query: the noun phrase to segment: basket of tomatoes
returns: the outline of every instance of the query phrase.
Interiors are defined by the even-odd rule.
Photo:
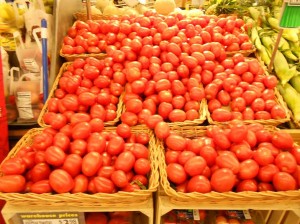
[[[161,184],[164,191],[170,198],[173,203],[195,203],[197,202],[210,203],[215,205],[220,204],[237,202],[238,203],[265,203],[269,202],[274,203],[278,203],[285,200],[299,200],[299,162],[300,148],[298,144],[300,139],[299,131],[279,129],[273,126],[265,126],[259,123],[247,124],[235,121],[227,125],[196,126],[171,128],[172,133],[160,142],[160,156],[159,165]]]
[[[246,57],[239,53],[235,53],[232,57],[224,59],[221,64],[225,70],[217,73],[213,76],[202,79],[204,86],[207,102],[206,112],[208,121],[211,124],[223,124],[235,119],[239,119],[247,123],[258,122],[265,125],[278,125],[290,121],[290,114],[286,104],[276,87],[278,81],[276,76],[268,74],[265,67],[261,64],[257,58]]]
[[[105,65],[105,59],[97,59],[93,57],[90,57],[86,59],[81,59],[79,58],[72,62],[67,62],[62,65],[55,81],[54,82],[48,98],[38,118],[38,124],[43,127],[47,126],[58,127],[56,128],[62,127],[66,124],[79,121],[86,121],[95,120],[105,126],[113,126],[118,122],[122,113],[123,101],[123,93],[124,87],[120,83],[112,81],[110,76],[111,68]]]
[[[134,128],[124,125],[112,128],[106,128],[100,129],[89,122],[80,122],[72,127],[69,132],[64,129],[57,131],[51,128],[36,128],[28,131],[10,152],[0,167],[0,198],[14,204],[39,205],[65,205],[94,206],[108,207],[117,204],[129,205],[147,202],[152,197],[152,193],[157,189],[159,176],[155,137],[150,130]]]

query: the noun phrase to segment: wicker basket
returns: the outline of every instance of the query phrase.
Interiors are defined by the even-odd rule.
[[[149,184],[147,190],[140,190],[132,192],[128,192],[120,191],[114,194],[98,193],[94,194],[82,193],[77,193],[73,194],[69,193],[56,194],[46,193],[48,194],[25,193],[0,193],[0,198],[15,205],[17,204],[24,205],[38,205],[43,206],[48,205],[52,206],[61,205],[66,205],[96,207],[107,207],[119,205],[126,205],[130,206],[133,204],[142,204],[147,202],[152,197],[152,193],[156,191],[159,183],[158,160],[158,155],[156,146],[157,144],[153,132],[149,129],[135,127],[131,129],[133,133],[148,133],[150,137],[148,148],[150,153],[151,171],[149,177]],[[31,145],[34,136],[42,132],[44,128],[35,128],[28,131],[18,142],[10,152],[6,158],[7,159],[15,156],[22,147]],[[106,131],[110,132],[116,130],[115,126],[103,129]],[[0,170],[0,176],[4,175]]]
[[[275,87],[275,97],[276,95],[275,101],[284,108],[286,114],[286,118],[278,119],[259,120],[243,120],[243,122],[247,124],[254,123],[259,123],[264,125],[268,125],[277,126],[279,125],[287,122],[290,121],[290,113],[284,100],[283,99],[283,98],[277,89]],[[211,124],[217,125],[222,124],[226,124],[230,122],[231,121],[226,122],[222,122],[214,121],[212,118],[208,109],[208,106],[205,107],[206,111],[208,123]]]
[[[62,50],[60,50],[60,53],[59,53],[61,57],[65,58],[65,60],[69,62],[73,61],[78,58],[82,58],[85,59],[89,57],[94,57],[98,59],[102,59],[106,57],[107,55],[106,53],[102,53],[96,54],[92,53],[84,54],[64,54],[63,55]]]
[[[276,191],[254,192],[247,191],[243,192],[231,192],[221,193],[213,191],[205,194],[196,192],[188,193],[176,192],[171,186],[168,180],[167,176],[165,159],[164,150],[164,145],[162,141],[159,141],[157,148],[159,149],[160,157],[159,162],[160,182],[165,194],[169,196],[172,203],[177,204],[192,204],[199,203],[214,204],[216,205],[220,203],[224,204],[225,203],[229,205],[232,203],[245,204],[249,203],[250,200],[252,204],[255,203],[262,203],[267,201],[270,202],[279,203],[284,201],[286,203],[290,200],[296,201],[300,202],[300,190],[285,191],[281,191],[275,192]],[[191,138],[205,136],[206,131],[207,127],[203,126],[191,126],[189,127],[173,127],[172,130],[173,131],[182,135],[182,136]],[[298,143],[300,142],[300,130],[284,130],[291,134],[295,142]],[[273,131],[280,130],[273,126],[265,126],[268,130]]]
[[[226,51],[227,58],[228,57],[232,57],[234,54],[239,53],[240,53],[246,57],[252,55],[250,54],[254,54],[256,51],[256,49],[253,45],[253,48],[249,50],[245,50],[233,51],[229,52],[231,51]]]
[[[48,125],[44,122],[43,118],[44,116],[48,111],[48,103],[50,98],[54,97],[55,91],[57,89],[59,82],[59,80],[62,75],[66,70],[68,66],[72,64],[72,62],[65,62],[61,67],[59,73],[56,78],[54,82],[51,90],[49,94],[49,96],[40,113],[37,121],[40,126],[42,127],[46,127]],[[104,126],[113,126],[117,123],[118,123],[122,113],[123,103],[123,95],[125,94],[122,94],[119,98],[119,102],[118,102],[116,114],[117,114],[115,119],[111,121],[105,122],[104,121]]]

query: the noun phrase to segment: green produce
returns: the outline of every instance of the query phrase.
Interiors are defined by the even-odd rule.
[[[297,74],[296,66],[290,67],[284,55],[279,51],[277,51],[275,57],[274,64],[274,68],[277,76],[280,80],[283,85],[287,83],[291,78]]]
[[[279,84],[277,87],[283,98],[292,112],[294,117],[295,122],[296,121],[300,121],[300,93],[299,93],[288,83],[284,85]]]
[[[294,89],[296,89],[297,92],[300,93],[300,75],[298,72],[298,75],[294,76],[290,81],[290,83]]]

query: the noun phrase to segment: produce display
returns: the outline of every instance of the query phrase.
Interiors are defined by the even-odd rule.
[[[213,191],[218,192],[227,192],[232,191],[236,192],[249,191],[255,192],[266,191],[286,191],[299,189],[299,147],[293,139],[291,135],[283,130],[266,128],[268,127],[257,123],[246,125],[238,121],[233,121],[227,126],[208,126],[199,133],[191,127],[192,134],[185,131],[181,132],[176,130],[163,141],[163,145],[165,149],[165,155],[166,169],[162,168],[160,171],[162,177],[166,176],[176,191],[187,193],[193,192],[208,193]]]
[[[137,223],[134,216],[136,215],[132,212],[86,212],[85,215],[85,223],[88,224],[132,224]]]
[[[299,33],[299,29],[284,29],[275,56],[273,67],[273,71],[279,79],[280,81],[278,88],[291,111],[293,115],[293,120],[296,124],[300,121],[299,112],[300,90],[299,87],[299,74],[300,70],[298,65],[300,53],[299,48],[300,44]],[[245,16],[244,19],[251,29],[249,29],[252,42],[254,43],[257,49],[257,55],[268,67],[271,62],[271,58],[280,27],[279,26],[280,8],[274,7],[272,11],[265,7],[249,7],[249,16]]]
[[[147,189],[149,182],[148,178],[151,170],[154,166],[150,159],[153,158],[153,150],[148,148],[151,143],[151,135],[145,131],[133,131],[129,126],[122,124],[113,129],[106,130],[100,125],[92,121],[77,121],[77,122],[69,126],[66,126],[58,131],[52,128],[43,129],[35,134],[32,138],[32,143],[23,146],[11,157],[6,159],[1,166],[0,191],[8,193],[25,193],[30,192],[39,194],[48,193],[88,193],[92,194],[97,193],[116,193],[119,191],[131,192],[135,190]]]

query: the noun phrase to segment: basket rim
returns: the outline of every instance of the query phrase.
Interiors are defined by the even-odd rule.
[[[0,192],[0,199],[8,201],[14,203],[14,202],[21,203],[33,202],[42,201],[46,201],[55,203],[60,202],[77,202],[82,204],[85,199],[86,203],[95,202],[99,202],[100,198],[103,203],[109,202],[114,199],[115,199],[121,202],[128,200],[130,201],[135,198],[138,197],[145,200],[151,196],[153,192],[157,190],[159,183],[158,159],[157,155],[158,155],[156,146],[157,142],[153,132],[149,129],[142,127],[133,127],[132,129],[133,133],[140,133],[138,132],[148,133],[150,138],[148,143],[150,166],[151,164],[151,171],[148,180],[149,180],[148,189],[136,190],[132,192],[119,191],[115,193],[111,194],[103,193],[93,193],[95,194],[87,193],[53,193],[38,194],[36,193],[10,193]],[[32,140],[34,136],[42,132],[45,128],[33,128],[28,131],[17,143],[2,162],[0,166],[8,159],[16,156],[19,150],[24,146],[28,146]],[[117,127],[104,127],[103,131],[109,131],[107,132],[115,131]],[[3,176],[3,174],[0,170],[0,176]],[[116,203],[113,200],[112,203]]]

